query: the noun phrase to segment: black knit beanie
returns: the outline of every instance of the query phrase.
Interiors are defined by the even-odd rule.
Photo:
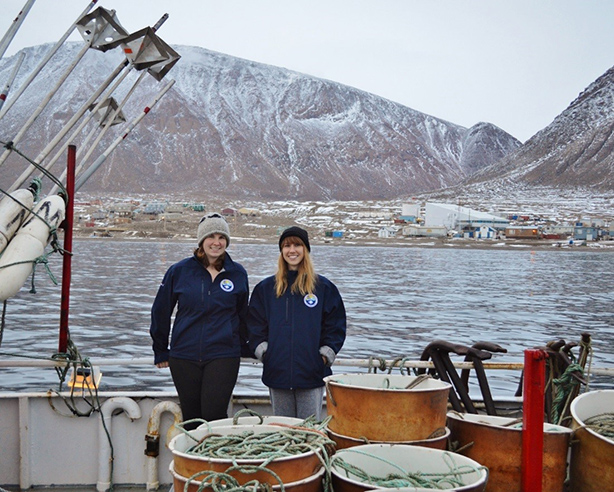
[[[279,248],[281,252],[283,241],[288,237],[296,237],[300,238],[309,252],[311,251],[307,231],[301,228],[296,226],[292,226],[284,230],[281,235],[279,239]]]

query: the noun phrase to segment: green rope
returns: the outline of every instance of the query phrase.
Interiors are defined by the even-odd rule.
[[[400,466],[381,457],[353,448],[348,448],[343,452],[359,454],[381,461],[394,468],[398,472],[382,476],[371,475],[362,469],[345,461],[337,454],[332,460],[332,467],[345,472],[347,478],[353,478],[364,483],[380,488],[397,488],[412,487],[432,489],[447,489],[467,485],[463,479],[464,476],[471,474],[479,474],[481,470],[489,471],[485,466],[476,467],[468,465],[457,465],[451,453],[444,451],[443,460],[449,470],[436,473],[412,472],[406,470]]]
[[[570,397],[576,394],[574,391],[580,384],[578,380],[572,376],[574,373],[578,373],[583,376],[583,370],[582,366],[576,363],[571,363],[560,377],[552,380],[555,396],[553,400],[550,415],[550,422],[560,425],[565,409],[568,405]]]
[[[379,368],[381,371],[385,371],[387,366],[385,358],[379,357],[369,356],[368,373],[377,373],[377,371],[378,367],[374,366],[373,363],[376,359],[379,363]]]
[[[201,492],[207,489],[211,489],[215,492],[271,492],[272,488],[269,483],[252,480],[242,484],[233,476],[229,473],[233,471],[238,471],[244,474],[254,473],[265,471],[273,476],[279,485],[281,492],[285,492],[285,487],[280,477],[274,472],[267,468],[252,466],[232,466],[224,472],[217,472],[210,470],[205,470],[198,472],[187,479],[183,490],[187,492],[192,482],[199,481],[198,485],[197,492]]]

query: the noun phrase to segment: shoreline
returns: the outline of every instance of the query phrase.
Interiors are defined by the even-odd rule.
[[[312,246],[327,247],[375,247],[453,249],[511,250],[522,251],[547,251],[614,252],[614,240],[587,242],[583,242],[571,245],[566,240],[548,240],[540,239],[526,240],[510,239],[504,240],[482,239],[447,238],[361,238],[324,240],[317,236],[310,239]],[[196,238],[184,234],[178,235],[143,235],[135,231],[115,231],[111,228],[107,228],[108,233],[97,233],[93,231],[86,233],[82,230],[73,233],[73,239],[80,240],[150,241],[195,243]],[[277,237],[247,236],[241,236],[231,235],[232,244],[264,244],[277,245]]]

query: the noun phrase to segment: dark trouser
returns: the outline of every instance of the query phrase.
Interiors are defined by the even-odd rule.
[[[226,418],[229,404],[239,371],[240,358],[232,358],[216,359],[205,362],[200,362],[174,358],[170,358],[169,364],[174,384],[177,390],[184,421],[198,418],[209,421]],[[187,430],[193,428],[198,424],[186,426]]]

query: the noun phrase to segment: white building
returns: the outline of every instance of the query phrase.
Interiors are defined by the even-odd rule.
[[[466,227],[475,228],[484,226],[499,229],[503,229],[509,224],[509,220],[494,215],[453,204],[427,202],[425,206],[425,226],[433,227],[436,226],[443,226],[449,229],[461,230]]]

